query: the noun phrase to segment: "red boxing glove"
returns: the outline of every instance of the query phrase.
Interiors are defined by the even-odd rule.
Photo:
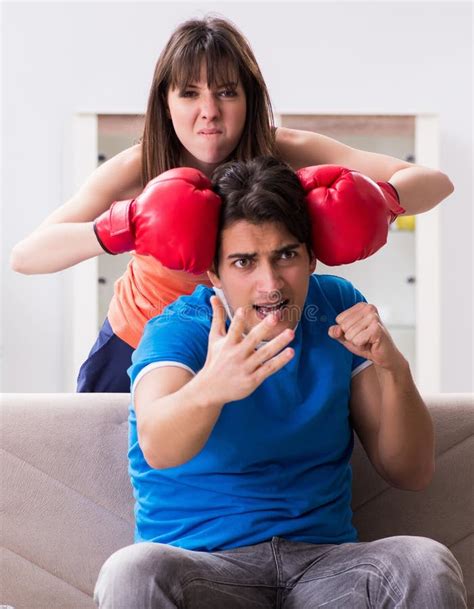
[[[335,165],[320,165],[300,169],[296,173],[306,193],[306,198],[311,220],[312,240],[315,257],[325,264],[331,266],[351,263],[368,257],[380,249],[387,241],[389,224],[399,215],[406,211],[399,205],[398,192],[389,182],[376,182],[359,172]]]
[[[151,255],[168,268],[198,274],[205,272],[212,265],[216,244],[217,230],[221,199],[211,188],[211,181],[197,169],[184,167],[172,169],[163,173],[149,182],[143,191],[136,199],[116,202],[94,222],[94,228],[98,241],[106,252],[116,254],[134,249],[137,253]]]

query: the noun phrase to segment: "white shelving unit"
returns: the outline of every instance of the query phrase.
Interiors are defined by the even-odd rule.
[[[377,307],[400,349],[410,361],[419,389],[424,392],[439,392],[440,366],[440,320],[439,275],[440,271],[439,214],[436,209],[416,217],[416,231],[391,231],[387,245],[369,259],[335,269],[318,265],[316,272],[327,272],[346,277]],[[303,114],[283,112],[276,116],[278,125],[315,130],[336,138],[352,146],[404,158],[411,153],[419,164],[436,168],[438,164],[438,121],[436,115],[367,113],[336,115],[332,113]],[[128,255],[114,257],[105,255],[72,268],[70,299],[72,319],[65,320],[64,333],[70,356],[65,363],[65,373],[70,390],[74,390],[76,374],[96,338],[99,325],[104,318],[115,280],[123,271],[129,259]],[[88,112],[76,115],[74,122],[75,159],[74,164],[75,187],[79,186],[96,167],[99,152],[109,157],[136,142],[140,135],[143,118],[138,112]]]

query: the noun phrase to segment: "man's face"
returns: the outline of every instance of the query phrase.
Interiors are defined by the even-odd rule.
[[[310,259],[305,245],[300,243],[281,224],[269,223],[255,225],[242,220],[223,230],[218,271],[218,275],[210,271],[209,276],[213,285],[223,290],[232,314],[240,307],[244,309],[246,333],[274,310],[277,314],[278,323],[270,329],[266,340],[273,338],[287,328],[294,329],[299,321],[308,290],[309,278],[315,267],[315,261]]]

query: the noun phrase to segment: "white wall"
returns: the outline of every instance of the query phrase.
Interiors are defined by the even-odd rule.
[[[473,389],[472,320],[473,303],[472,198],[472,7],[469,2],[330,2],[324,3],[135,3],[7,2],[3,4],[2,144],[3,148],[2,225],[3,284],[2,289],[3,391],[64,391],[62,365],[67,347],[61,335],[67,308],[68,271],[48,276],[21,276],[8,269],[8,255],[11,247],[72,193],[72,116],[79,111],[117,112],[144,111],[154,63],[173,28],[184,19],[211,11],[218,12],[233,20],[250,41],[267,82],[276,111],[317,112],[432,112],[440,114],[441,142],[441,169],[450,176],[457,190],[442,206],[442,371],[442,391],[468,391]]]

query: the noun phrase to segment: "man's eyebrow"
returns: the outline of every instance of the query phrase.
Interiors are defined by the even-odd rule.
[[[291,243],[287,244],[276,250],[273,250],[272,254],[279,254],[291,249],[296,249],[302,245],[296,241],[295,243]],[[245,258],[249,259],[257,257],[257,253],[253,253],[247,252],[249,253],[234,253],[227,256],[227,259],[238,259]]]
[[[274,250],[274,253],[281,253],[288,250],[292,249],[296,249],[301,246],[301,243],[297,242],[295,242],[286,245],[276,250]]]

